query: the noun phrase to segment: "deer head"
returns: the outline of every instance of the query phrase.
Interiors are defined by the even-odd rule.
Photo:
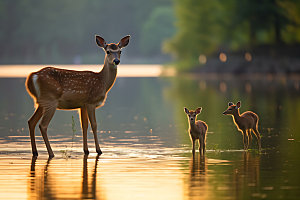
[[[111,65],[117,66],[120,62],[121,49],[127,46],[129,42],[130,36],[128,35],[122,38],[118,44],[113,43],[107,44],[105,40],[101,37],[97,35],[96,36],[96,42],[99,47],[103,48],[103,49],[105,52],[106,53],[104,62],[106,62]]]
[[[226,110],[222,113],[225,115],[231,115],[238,114],[239,111],[237,110],[240,108],[241,104],[240,100],[239,103],[238,101],[236,105],[235,105],[231,102],[228,103],[228,106],[227,110]]]
[[[195,123],[196,119],[196,116],[201,113],[202,109],[202,107],[197,108],[195,111],[191,110],[189,111],[185,106],[184,110],[188,117],[190,123]]]

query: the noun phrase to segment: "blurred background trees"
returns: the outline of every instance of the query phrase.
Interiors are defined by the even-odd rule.
[[[299,34],[300,32],[300,2],[295,0],[229,0],[225,1],[219,0],[208,1],[202,0],[175,0],[175,11],[177,19],[176,23],[177,31],[176,35],[165,43],[165,51],[172,54],[180,62],[182,67],[187,68],[194,66],[198,62],[198,58],[200,54],[208,56],[214,53],[222,51],[235,51],[247,49],[251,50],[263,45],[275,46],[282,49],[282,45],[286,46],[299,44],[300,40]]]
[[[123,63],[126,62],[146,62],[148,57],[157,57],[162,61],[166,59],[166,55],[162,55],[161,46],[163,40],[167,37],[171,37],[175,30],[173,24],[174,20],[174,16],[172,8],[172,0],[153,0],[149,1],[131,0],[126,1],[118,0],[90,0],[86,1],[78,0],[63,0],[59,1],[47,0],[42,1],[36,0],[0,0],[0,41],[1,45],[0,52],[0,62],[3,64],[16,63],[21,64],[50,63],[69,63],[78,62],[90,64],[102,62],[102,58],[98,58],[104,54],[99,52],[98,48],[94,41],[95,34],[101,35],[108,42],[117,42],[124,36],[128,34],[132,36],[130,44],[124,53]]]
[[[103,54],[99,52],[94,40],[94,34],[102,35],[108,42],[116,42],[125,35],[130,34],[132,37],[130,45],[126,50],[122,59],[122,63],[162,63],[171,61],[170,55],[183,69],[187,69],[198,64],[199,55],[211,56],[221,51],[230,51],[251,50],[266,45],[276,48],[298,45],[300,40],[300,1],[294,0],[214,0],[210,1],[200,0],[130,0],[126,1],[118,0],[105,1],[101,0],[66,0],[56,1],[46,0],[42,1],[34,0],[0,0],[0,41],[1,45],[0,52],[0,64],[45,64],[82,63],[89,64],[101,62]]]

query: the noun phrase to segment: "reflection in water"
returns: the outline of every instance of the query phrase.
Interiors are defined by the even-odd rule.
[[[28,195],[28,199],[36,199],[36,196],[35,196],[37,192],[36,191],[36,183],[35,176],[36,178],[35,167],[37,158],[36,156],[32,156],[30,172],[29,178],[30,177],[28,180],[29,181],[28,188],[28,192],[27,190]]]
[[[260,195],[262,198],[264,195],[259,193],[260,181],[260,154],[253,154],[247,151],[243,152],[242,151],[241,160],[242,162],[238,163],[238,165],[234,168],[233,177],[234,187],[234,191],[236,199],[243,199],[246,197],[252,196],[256,196]],[[251,188],[251,190],[248,189]]]
[[[88,155],[84,155],[83,160],[83,168],[82,185],[82,194],[81,198],[84,199],[96,199],[96,184],[97,170],[97,166],[99,158],[99,155],[97,154],[95,162],[95,164],[92,176],[92,181],[91,188],[89,188],[88,179],[88,170],[87,163]]]
[[[105,107],[97,112],[100,125],[99,137],[105,151],[101,159],[87,158],[82,157],[82,140],[79,121],[75,120],[77,130],[72,149],[72,112],[57,112],[53,123],[49,130],[49,138],[52,142],[58,157],[47,161],[44,157],[32,158],[26,121],[32,112],[31,101],[24,88],[25,79],[0,79],[0,93],[5,95],[0,96],[0,199],[81,199],[85,198],[110,199],[198,199],[253,199],[297,199],[300,195],[300,174],[298,168],[300,164],[299,156],[300,126],[299,120],[300,110],[299,79],[276,80],[267,78],[247,80],[222,77],[213,79],[197,78],[193,79],[182,76],[174,78],[119,78]],[[251,109],[261,116],[260,130],[262,135],[263,154],[242,151],[241,136],[232,124],[232,120],[223,116],[224,102],[233,101],[238,99],[243,100],[246,110]],[[208,133],[206,158],[196,154],[193,158],[190,149],[190,139],[187,133],[186,117],[182,111],[183,106],[193,107],[201,103],[205,111],[202,117],[211,127]],[[69,159],[59,159],[60,150],[70,150],[73,156]],[[37,142],[41,150],[46,150],[42,139],[39,135]],[[94,142],[92,136],[90,142]],[[101,165],[101,170],[97,169]]]
[[[208,181],[207,170],[207,166],[206,164],[207,160],[205,156],[206,155],[200,155],[202,154],[193,153],[189,164],[190,171],[189,175],[188,190],[188,196],[192,199],[198,199],[200,198],[205,199],[209,196],[207,189]]]
[[[56,199],[73,198],[79,194],[76,190],[76,192],[72,191],[72,184],[74,177],[76,181],[75,185],[77,182],[75,175],[71,175],[71,177],[68,177],[68,169],[63,170],[63,173],[58,173],[57,171],[67,166],[60,165],[60,163],[52,163],[52,159],[49,158],[45,164],[42,169],[36,169],[36,165],[37,157],[33,156],[32,159],[30,168],[29,179],[27,194],[29,199]],[[97,199],[97,189],[96,185],[97,181],[97,167],[99,159],[99,155],[97,155],[91,177],[91,182],[89,185],[88,166],[88,155],[84,155],[83,160],[82,171],[81,190],[80,199]],[[59,179],[62,179],[70,184],[61,184]],[[99,196],[104,197],[101,193]],[[54,165],[52,170],[51,167],[52,165]],[[76,176],[77,175],[75,171]]]
[[[44,198],[46,197],[51,199],[55,199],[52,194],[53,194],[51,186],[49,188],[48,177],[48,169],[51,159],[51,158],[48,159],[42,171],[42,174],[37,176],[36,173],[36,162],[37,158],[36,156],[32,156],[30,172],[30,182],[29,189],[28,193],[29,199],[35,199],[33,198],[39,199]]]

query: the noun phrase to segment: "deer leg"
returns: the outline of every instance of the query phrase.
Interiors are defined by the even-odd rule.
[[[252,140],[251,129],[248,129],[247,133],[248,131],[248,146],[249,148],[252,142]]]
[[[56,110],[56,106],[52,106],[48,108],[44,108],[43,112],[43,116],[41,121],[39,125],[40,130],[43,138],[46,145],[47,150],[50,158],[54,157],[54,155],[49,142],[47,134],[47,129],[50,122]]]
[[[248,140],[246,131],[244,130],[242,130],[243,138],[244,150],[247,150],[247,140]]]
[[[31,118],[28,121],[29,130],[30,134],[31,142],[32,152],[33,156],[38,156],[37,147],[36,149],[35,134],[35,127],[38,122],[41,118],[43,114],[43,110],[39,105],[38,107],[35,111]]]
[[[203,156],[205,154],[206,150],[206,139],[204,135],[203,140],[202,146]]]
[[[87,109],[89,119],[92,129],[94,137],[95,143],[96,151],[100,156],[102,153],[102,152],[99,145],[97,134],[97,125],[95,113],[95,107],[93,106],[88,106]]]
[[[80,108],[80,114],[81,124],[83,135],[83,148],[85,155],[88,155],[89,153],[87,143],[87,136],[88,122],[88,118],[87,109],[85,108]]]
[[[257,129],[258,128],[253,128],[255,129],[252,129],[254,133],[254,135],[255,135],[257,139],[257,144],[260,152],[261,150],[261,138],[260,134]]]
[[[195,151],[195,140],[196,139],[192,138],[192,152],[194,155]]]
[[[203,138],[200,138],[199,141],[199,150],[201,156],[202,154],[203,156],[204,152],[203,146],[204,148]]]

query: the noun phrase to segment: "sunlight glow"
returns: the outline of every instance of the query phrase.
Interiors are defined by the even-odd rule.
[[[199,57],[199,63],[201,64],[205,64],[207,61],[207,59],[205,55],[201,54]]]
[[[225,53],[220,53],[219,56],[220,61],[222,62],[226,62],[227,61],[227,57]]]
[[[252,55],[248,52],[246,52],[244,58],[245,56],[245,60],[249,62],[252,60]]]
[[[26,77],[32,72],[38,71],[39,70],[45,67],[50,66],[65,69],[83,71],[87,71],[85,70],[91,71],[98,72],[102,69],[102,65],[3,65],[1,66],[0,67],[0,77],[14,77],[18,78],[22,77]],[[119,66],[118,67],[118,77],[157,77],[161,75],[162,73],[162,65],[121,65]]]

